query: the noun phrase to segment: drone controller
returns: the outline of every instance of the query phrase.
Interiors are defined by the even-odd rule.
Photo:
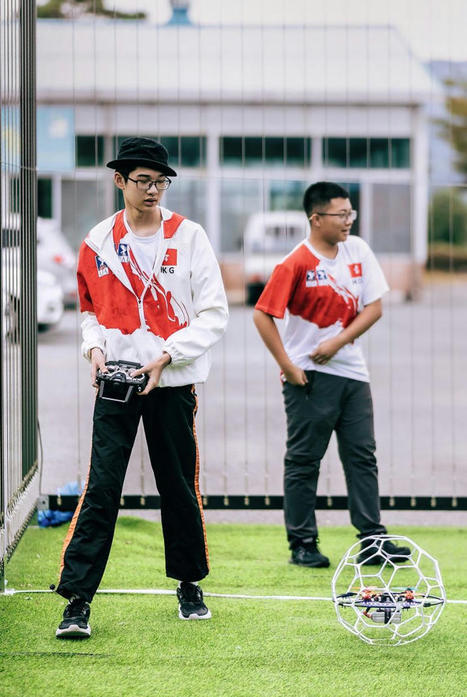
[[[128,361],[107,361],[106,365],[108,372],[97,371],[96,377],[96,381],[99,386],[98,397],[106,400],[124,403],[128,402],[134,392],[141,393],[144,389],[148,381],[148,376],[144,374],[135,377],[131,377],[130,373],[142,367],[140,364]]]

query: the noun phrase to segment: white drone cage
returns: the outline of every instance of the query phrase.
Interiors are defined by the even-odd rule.
[[[396,646],[412,642],[423,637],[437,622],[445,605],[446,597],[438,562],[410,538],[394,535],[369,536],[361,541],[370,547],[370,555],[375,563],[370,564],[358,561],[361,545],[360,541],[351,546],[344,555],[337,568],[332,580],[332,598],[339,622],[348,630],[369,644]],[[412,551],[404,562],[398,557],[391,558],[382,545],[387,541],[406,543]]]

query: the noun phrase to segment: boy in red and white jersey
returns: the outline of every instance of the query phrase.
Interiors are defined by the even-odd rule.
[[[370,535],[387,533],[385,527],[381,524],[371,396],[367,366],[357,339],[382,316],[382,296],[388,289],[382,270],[367,243],[349,233],[358,213],[353,210],[346,190],[333,182],[319,182],[308,187],[304,196],[304,210],[310,222],[310,235],[289,254],[275,269],[255,307],[254,320],[261,337],[280,367],[287,421],[287,442],[284,477],[284,512],[288,541],[292,554],[291,563],[312,567],[328,567],[330,560],[319,551],[315,509],[320,462],[327,449],[332,432],[336,432],[340,457],[345,471],[351,520],[361,539]],[[411,550],[385,542],[385,549],[403,561]],[[285,316],[286,324],[282,340],[274,320]],[[359,561],[366,561],[368,556],[363,547]],[[380,563],[373,555],[367,563]]]
[[[97,371],[108,372],[107,361],[123,361],[142,366],[131,373],[132,377],[148,375],[145,390],[122,403],[100,395],[95,401],[91,460],[87,481],[65,541],[57,593],[70,600],[55,635],[59,638],[85,638],[90,636],[90,604],[102,578],[110,551],[126,469],[139,424],[142,419],[150,458],[161,500],[161,516],[165,547],[166,575],[178,580],[179,618],[185,620],[211,618],[198,582],[209,573],[209,562],[199,485],[199,458],[194,419],[198,405],[194,385],[207,379],[210,366],[210,350],[227,329],[228,309],[219,267],[206,233],[200,225],[161,206],[161,199],[176,173],[168,164],[168,153],[162,144],[147,138],[134,137],[123,140],[117,158],[106,165],[115,170],[114,183],[123,195],[125,208],[92,228],[81,247],[78,266],[78,283],[82,316],[83,355],[91,362],[91,382],[95,387]]]

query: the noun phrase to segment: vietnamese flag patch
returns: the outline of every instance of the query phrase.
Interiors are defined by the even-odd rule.
[[[355,264],[350,264],[348,265],[350,273],[352,278],[362,277],[362,267],[361,263],[353,263]]]
[[[176,266],[177,264],[177,249],[169,248],[168,250],[167,248],[162,264],[164,266]]]

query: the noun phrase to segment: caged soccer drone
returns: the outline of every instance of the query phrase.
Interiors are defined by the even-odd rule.
[[[446,600],[445,591],[437,561],[410,539],[400,536],[379,535],[366,538],[361,542],[370,547],[373,563],[358,562],[360,543],[354,544],[345,554],[337,568],[332,581],[332,597],[339,622],[348,630],[366,642],[372,644],[397,646],[420,639],[430,630],[439,618]],[[406,542],[412,551],[405,561],[393,560],[383,546],[386,540]]]

